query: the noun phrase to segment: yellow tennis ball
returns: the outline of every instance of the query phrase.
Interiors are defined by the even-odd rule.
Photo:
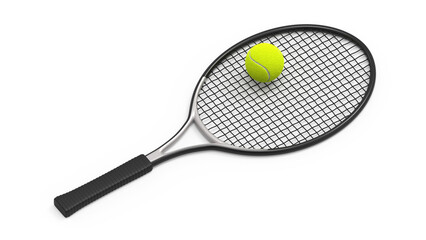
[[[249,75],[255,80],[261,82],[270,82],[278,77],[281,73],[284,67],[284,59],[283,55],[279,49],[275,46],[271,44],[267,43],[261,43],[252,47],[247,54],[245,59],[245,63],[246,69]]]

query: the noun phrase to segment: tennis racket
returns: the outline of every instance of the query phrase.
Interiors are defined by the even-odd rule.
[[[192,96],[188,118],[180,130],[169,140],[157,149],[146,155],[140,155],[105,174],[69,192],[54,198],[54,204],[66,218],[83,207],[116,189],[149,172],[160,163],[182,154],[204,150],[218,150],[241,154],[262,155],[284,153],[305,148],[328,138],[345,127],[357,116],[367,103],[375,84],[375,66],[373,58],[367,47],[358,39],[349,33],[330,27],[315,25],[293,25],[268,30],[250,37],[236,44],[219,56],[207,69],[201,77]],[[285,59],[284,70],[278,78],[268,83],[261,83],[251,79],[245,69],[244,60],[249,49],[258,43],[271,43],[280,49]],[[201,144],[172,151],[167,151],[185,132],[191,125],[195,125],[209,143]]]

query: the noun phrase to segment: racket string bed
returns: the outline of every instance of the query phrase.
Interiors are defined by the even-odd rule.
[[[271,149],[284,148],[300,144],[321,136],[336,127],[352,114],[362,101],[369,85],[370,77],[370,68],[368,59],[364,51],[354,43],[340,36],[324,32],[310,31],[280,33],[253,41],[237,49],[230,53],[212,69],[200,91],[197,103],[197,110],[201,120],[208,130],[212,134],[221,141],[234,146],[251,149]],[[285,65],[283,73],[275,81],[268,83],[260,83],[252,80],[245,70],[244,59],[249,49],[255,45],[264,42],[274,44],[282,51],[285,58]]]

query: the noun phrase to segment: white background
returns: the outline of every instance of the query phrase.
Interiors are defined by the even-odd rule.
[[[425,26],[426,19],[421,1],[207,1],[0,1],[0,239],[335,239],[426,239],[426,159],[424,151],[426,131]],[[342,131],[327,141],[304,150],[289,154],[266,157],[251,157],[218,152],[202,152],[186,155],[161,165],[151,173],[103,198],[66,219],[53,207],[53,198],[90,180],[141,153],[149,153],[177,131],[186,118],[191,94],[204,69],[221,53],[236,42],[261,31],[280,26],[299,23],[311,23],[328,25],[348,31],[362,40],[370,49],[376,61],[377,83],[369,103],[357,119]]]

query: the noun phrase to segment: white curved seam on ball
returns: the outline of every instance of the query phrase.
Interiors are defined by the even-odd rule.
[[[267,81],[271,80],[270,79],[270,74],[268,70],[262,65],[254,60],[251,56],[251,54],[249,51],[249,58],[254,62],[263,68],[264,68],[268,75],[268,80]]]

